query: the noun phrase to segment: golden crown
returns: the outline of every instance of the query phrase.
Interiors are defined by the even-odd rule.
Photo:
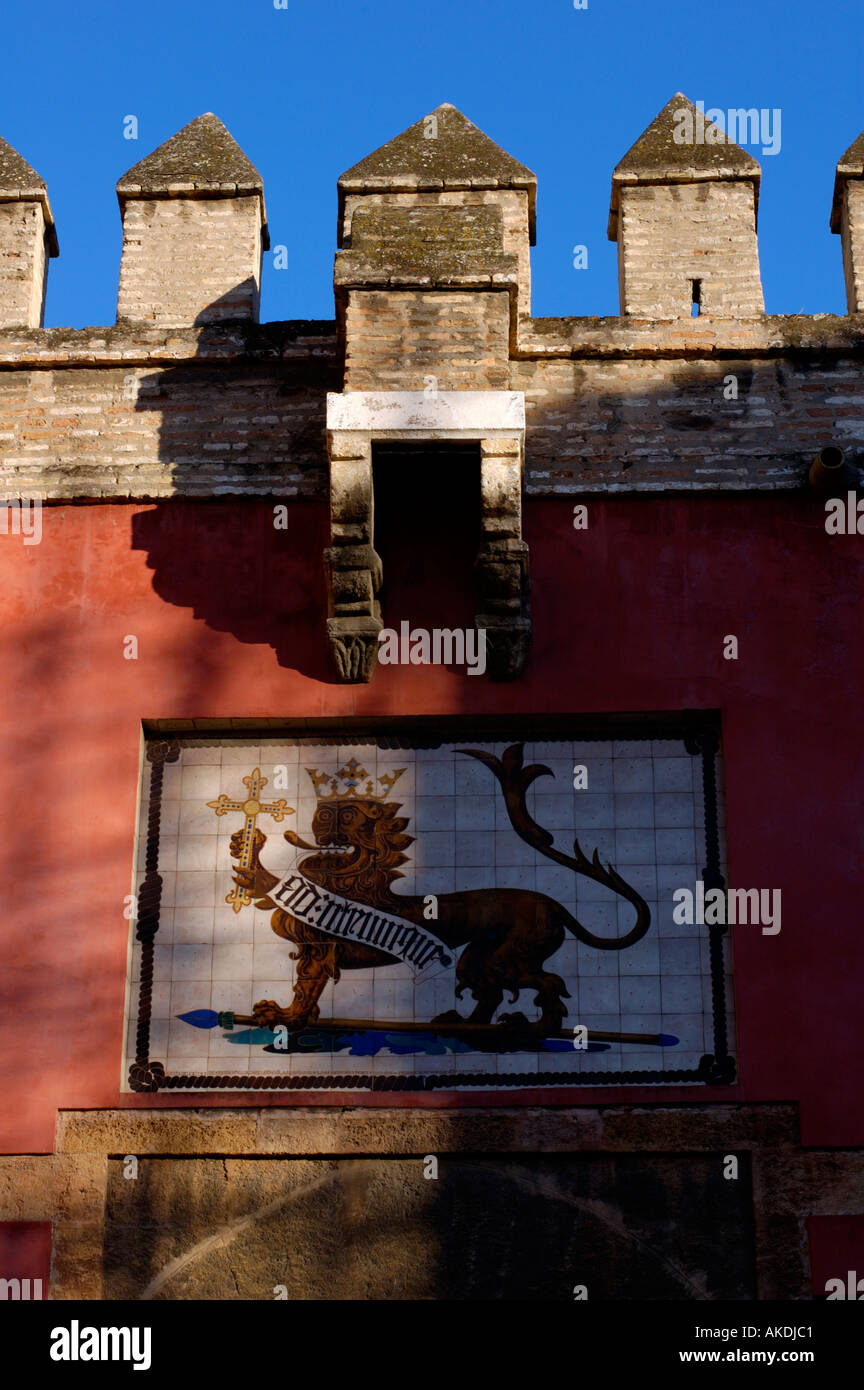
[[[384,800],[402,774],[407,770],[403,767],[375,778],[384,790],[376,793],[371,775],[353,757],[334,775],[307,768],[306,770],[315,788],[316,795],[320,800],[339,799],[361,799]],[[366,779],[364,787],[362,779]]]

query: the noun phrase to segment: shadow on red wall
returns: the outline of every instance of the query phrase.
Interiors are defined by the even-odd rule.
[[[291,499],[287,507],[278,501],[224,499],[211,502],[172,500],[132,517],[132,549],[146,552],[146,564],[153,572],[153,589],[162,600],[179,608],[191,608],[194,618],[205,622],[213,631],[230,633],[240,643],[271,647],[281,667],[294,669],[316,681],[332,680],[324,637],[326,612],[322,552],[328,540],[326,515],[321,505]],[[276,529],[283,514],[287,516],[287,529]]]
[[[145,552],[156,594],[169,605],[189,609],[213,631],[229,633],[241,643],[273,648],[278,664],[324,684],[339,684],[329,661],[325,625],[327,611],[323,553],[330,540],[326,508],[317,502],[292,497],[283,500],[231,499],[162,502],[132,518],[132,550]],[[383,564],[382,616],[385,626],[398,631],[401,621],[425,629],[474,627],[473,566],[479,545],[479,459],[460,456],[436,458],[430,475],[423,458],[401,455],[376,461],[375,543]],[[196,670],[198,681],[207,673]]]

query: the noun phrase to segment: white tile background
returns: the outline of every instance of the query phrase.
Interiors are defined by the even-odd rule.
[[[690,1069],[711,1046],[711,996],[706,929],[672,923],[672,892],[693,886],[705,862],[701,760],[689,756],[680,740],[525,743],[525,762],[545,764],[554,776],[540,778],[528,792],[529,811],[568,854],[576,836],[589,858],[596,847],[649,902],[653,924],[644,940],[620,953],[593,949],[570,937],[544,967],[564,977],[570,994],[565,1028],[581,1022],[597,1029],[673,1033],[681,1039],[677,1048],[614,1044],[607,1053],[461,1054],[353,1057],[343,1053],[280,1056],[228,1040],[221,1029],[197,1030],[179,1020],[176,1015],[198,1007],[248,1013],[258,999],[290,1004],[295,966],[291,944],[272,933],[269,913],[249,905],[236,914],[224,901],[232,886],[229,836],[243,824],[240,812],[219,817],[205,804],[223,793],[239,801],[248,795],[241,779],[259,765],[265,778],[264,801],[285,799],[296,811],[279,824],[263,813],[257,825],[268,836],[261,861],[281,877],[303,856],[282,838],[287,826],[309,840],[316,797],[306,769],[336,773],[353,755],[372,778],[406,768],[387,798],[398,801],[414,840],[394,892],[420,895],[499,887],[524,888],[551,895],[595,934],[622,935],[632,926],[634,909],[610,891],[550,861],[521,841],[510,825],[499,786],[490,770],[447,745],[435,749],[379,750],[375,745],[302,747],[267,739],[183,747],[180,760],[165,766],[159,851],[163,893],[156,952],[150,1055],[175,1072],[415,1073],[482,1071],[506,1077],[512,1073]],[[416,984],[411,966],[402,964],[375,970],[345,971],[337,984],[328,984],[320,1001],[321,1017],[425,1021],[454,1006],[465,1017],[474,1005],[470,994],[455,1000],[453,967]],[[140,946],[133,942],[128,993],[128,1061],[134,1056]],[[144,870],[150,765],[145,763],[137,865]],[[532,991],[523,991],[516,1003],[507,997],[501,1009],[538,1016]],[[588,767],[588,788],[573,790],[575,764]],[[734,1039],[730,967],[727,962],[729,1038]],[[718,764],[721,837],[723,829],[722,772]],[[482,744],[499,756],[506,745]]]

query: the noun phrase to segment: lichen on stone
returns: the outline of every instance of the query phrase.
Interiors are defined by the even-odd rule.
[[[263,182],[260,174],[215,114],[207,113],[198,117],[133,166],[118,182],[118,194],[135,189],[138,197],[163,193],[172,185],[189,183],[193,191],[203,189],[210,190],[219,185],[236,185],[238,191],[263,191]]]
[[[339,180],[340,218],[346,192],[481,187],[524,189],[528,193],[530,236],[533,245],[536,208],[537,177],[526,167],[504,151],[451,104],[446,102],[343,173]]]

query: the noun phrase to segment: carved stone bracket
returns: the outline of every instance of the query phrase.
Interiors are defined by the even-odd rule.
[[[331,545],[323,552],[328,588],[327,635],[332,658],[340,681],[368,683],[375,668],[382,621],[378,596],[382,585],[381,561],[374,549],[373,444],[380,441],[432,442],[446,440],[478,444],[481,458],[481,545],[475,565],[476,625],[487,633],[487,669],[492,679],[511,679],[520,674],[529,651],[531,631],[528,548],[521,535],[524,422],[523,393],[505,391],[331,392],[326,400],[330,469]]]

